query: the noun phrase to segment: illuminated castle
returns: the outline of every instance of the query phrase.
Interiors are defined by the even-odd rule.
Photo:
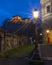
[[[16,15],[18,16],[13,16],[11,20],[11,21],[17,23],[15,22],[20,22],[29,23],[31,21],[29,20],[31,19],[27,18],[22,19],[21,16]]]

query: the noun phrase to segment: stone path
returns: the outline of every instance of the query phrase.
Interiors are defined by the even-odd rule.
[[[18,58],[1,58],[0,61],[0,65],[29,65],[27,60],[24,58],[16,59]]]

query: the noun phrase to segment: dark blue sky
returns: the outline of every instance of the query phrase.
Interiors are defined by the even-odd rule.
[[[40,11],[40,0],[0,0],[0,27],[3,23],[3,22],[6,18],[10,18],[15,15],[19,15],[23,17],[21,18],[27,17],[31,18],[32,16],[32,10],[35,9],[39,9]]]

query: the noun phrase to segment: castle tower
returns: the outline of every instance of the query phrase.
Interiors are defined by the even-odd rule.
[[[41,8],[42,14],[42,19],[43,27],[44,31],[43,29],[44,33],[43,31],[44,37],[44,41],[45,39],[48,43],[48,38],[49,36],[50,40],[52,40],[52,0],[40,0],[41,6],[42,10]],[[51,31],[49,33],[45,31],[47,30]],[[51,41],[51,42],[52,42],[52,41]]]

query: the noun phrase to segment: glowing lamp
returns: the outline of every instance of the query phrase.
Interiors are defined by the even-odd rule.
[[[33,16],[36,20],[39,16],[39,11],[37,10],[33,10]]]

